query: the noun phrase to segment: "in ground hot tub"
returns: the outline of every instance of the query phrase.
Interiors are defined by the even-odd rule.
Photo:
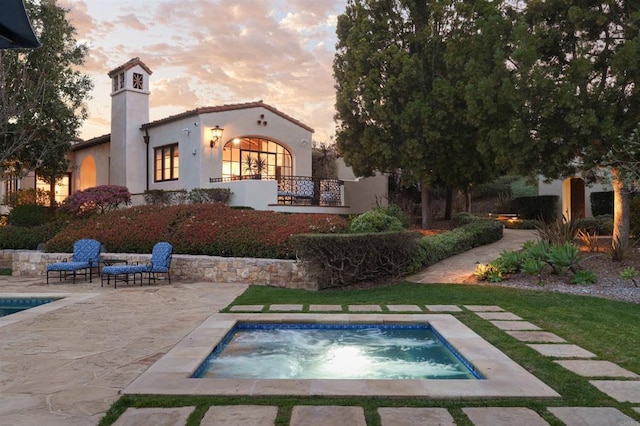
[[[266,323],[237,323],[192,376],[198,378],[280,379],[370,379],[393,380],[422,379],[478,379],[482,377],[430,324],[350,324]]]
[[[123,390],[123,394],[244,396],[350,396],[413,397],[438,399],[491,398],[560,398],[559,394],[531,374],[450,314],[291,314],[262,313],[258,314],[213,314]],[[203,376],[195,377],[215,348],[221,346],[234,328],[247,323],[258,323],[298,327],[300,323],[312,328],[321,323],[324,327],[353,325],[372,326],[399,325],[406,327],[414,325],[418,328],[431,327],[483,379],[455,378],[386,378],[232,378]],[[351,348],[344,351],[352,357],[357,356]]]

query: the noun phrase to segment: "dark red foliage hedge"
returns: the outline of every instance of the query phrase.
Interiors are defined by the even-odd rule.
[[[233,209],[221,203],[209,204],[179,205],[170,207],[142,206],[118,210],[84,219],[76,219],[46,244],[46,250],[50,252],[71,252],[75,241],[82,238],[93,238],[101,242],[109,252],[136,253],[150,253],[154,244],[159,241],[166,241],[173,244],[175,254],[213,255],[233,257],[292,258],[296,255],[289,242],[291,235],[310,233],[340,233],[349,231],[346,220],[336,215],[314,214],[291,214],[263,211]]]

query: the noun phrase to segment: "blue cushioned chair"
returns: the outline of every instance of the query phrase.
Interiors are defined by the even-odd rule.
[[[76,275],[78,271],[84,271],[85,279],[88,271],[89,273],[89,282],[92,282],[92,273],[94,268],[97,268],[99,273],[99,268],[101,245],[98,241],[91,239],[82,239],[75,242],[71,261],[64,260],[64,261],[47,265],[46,269],[47,273],[47,284],[49,284],[49,276],[50,272],[58,272],[61,281],[63,277],[66,278],[71,275],[75,284]]]
[[[156,274],[167,274],[169,283],[171,283],[170,270],[172,255],[172,245],[166,242],[160,242],[155,244],[152,251],[152,255],[150,263],[145,271],[148,275],[149,285],[152,279],[155,283],[156,278]]]
[[[169,283],[171,283],[170,271],[170,267],[172,255],[172,245],[166,242],[159,242],[154,245],[150,262],[149,264],[141,265],[116,265],[106,266],[102,268],[101,282],[101,286],[104,285],[104,279],[107,278],[107,283],[109,286],[111,276],[114,276],[114,288],[117,288],[117,283],[118,277],[127,284],[131,275],[135,286],[136,278],[139,274],[141,285],[142,285],[144,273],[148,274],[148,280],[150,285],[152,279],[156,281],[156,274],[161,273],[166,273],[168,277]]]

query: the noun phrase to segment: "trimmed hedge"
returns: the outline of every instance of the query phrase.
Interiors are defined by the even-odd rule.
[[[0,249],[16,249],[33,250],[37,249],[40,243],[44,243],[52,238],[65,227],[66,223],[59,220],[50,222],[37,226],[28,227],[12,226],[0,227]]]
[[[420,270],[450,256],[466,251],[474,247],[491,243],[501,239],[503,234],[503,227],[501,223],[493,220],[477,219],[468,224],[447,232],[421,238],[419,233],[405,232],[398,232],[334,235],[298,235],[291,238],[290,242],[297,251],[297,257],[308,263],[316,276],[320,288],[342,287],[365,281],[377,281],[385,279],[391,279]]]
[[[614,191],[604,191],[602,192],[592,192],[590,195],[591,208],[593,217],[614,214]]]
[[[542,220],[546,222],[552,221],[557,218],[557,205],[560,197],[553,195],[542,195],[544,196],[519,197],[510,201],[510,208],[513,213],[517,213],[519,218],[527,220]]]
[[[8,215],[8,224],[11,225],[21,227],[28,227],[39,226],[52,220],[53,218],[52,210],[47,206],[35,204],[24,204],[22,205],[18,205],[12,208]]]
[[[397,232],[325,235],[314,234],[300,235],[293,236],[290,241],[292,245],[297,251],[297,257],[310,264],[320,289],[340,287],[365,281],[375,281],[387,278],[395,278],[405,273],[412,260],[412,254],[416,251],[417,242],[421,235],[417,233],[403,231]]]
[[[503,235],[503,226],[500,222],[492,220],[484,220],[480,219],[466,225],[456,228],[451,231],[422,238],[419,241],[418,248],[413,255],[411,264],[407,272],[411,273],[417,271],[422,268],[430,266],[446,258],[466,251],[475,247],[492,243],[501,239]]]
[[[306,233],[335,233],[347,231],[347,222],[338,215],[312,214],[289,214],[270,211],[236,210],[221,203],[180,205],[160,208],[156,206],[139,206],[93,216],[84,220],[72,220],[64,230],[46,243],[46,250],[52,252],[71,252],[75,241],[82,238],[94,238],[106,246],[110,252],[135,253],[150,253],[155,242],[166,241],[172,244],[176,254],[208,255],[231,257],[280,258],[294,258],[295,254],[288,241],[292,235]]]

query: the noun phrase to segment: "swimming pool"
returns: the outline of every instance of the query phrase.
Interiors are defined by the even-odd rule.
[[[76,303],[84,301],[99,295],[99,293],[26,293],[0,293],[0,305],[4,303],[12,313],[8,314],[0,315],[0,328],[8,326],[24,320],[31,320],[39,316]],[[12,308],[19,308],[17,310]]]
[[[123,390],[123,394],[242,396],[328,396],[407,397],[447,399],[506,398],[538,397],[543,398],[560,398],[559,394],[477,334],[452,315],[448,314],[332,314],[313,313],[285,314],[266,313],[254,314],[217,313],[211,315]],[[404,379],[400,380],[360,379],[269,379],[251,378],[247,379],[229,378],[193,377],[196,371],[236,325],[249,322],[277,324],[301,323],[306,324],[401,324],[430,325],[463,357],[482,375],[483,380],[453,379]]]
[[[302,323],[278,324],[245,322],[236,324],[195,373],[193,377],[252,379],[370,379],[393,380],[426,379],[478,379],[482,376],[438,333],[428,324],[306,324]]]
[[[59,299],[47,298],[34,298],[30,297],[10,298],[0,297],[0,317],[3,317],[9,315],[42,305],[56,301]]]

